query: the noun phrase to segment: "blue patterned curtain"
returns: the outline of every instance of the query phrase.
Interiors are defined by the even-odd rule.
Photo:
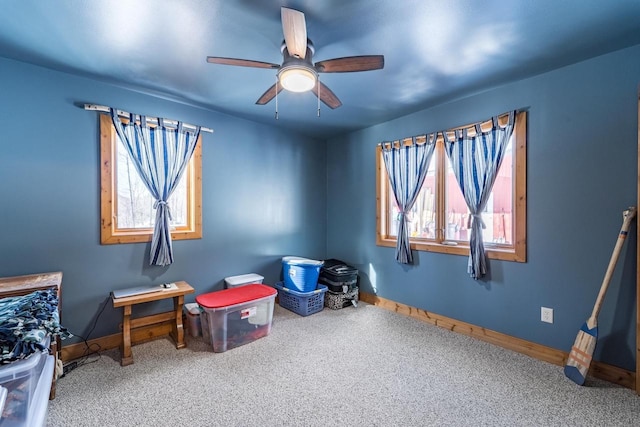
[[[169,223],[171,216],[167,201],[177,185],[187,166],[196,147],[201,129],[198,125],[194,131],[185,129],[182,122],[178,122],[176,127],[169,128],[165,126],[163,118],[158,119],[158,126],[152,127],[148,126],[146,116],[130,114],[129,122],[125,124],[120,119],[115,109],[111,107],[110,112],[113,123],[118,135],[134,164],[138,173],[155,200],[156,218],[150,252],[150,265],[166,266],[173,262],[172,244]]]
[[[435,147],[437,134],[426,135],[426,142],[418,144],[414,136],[410,145],[405,145],[401,142],[397,146],[393,143],[384,142],[380,144],[386,169],[397,206],[400,212],[399,219],[399,226],[397,236],[396,259],[399,263],[410,264],[413,260],[410,246],[407,222],[407,215],[413,207],[424,182]]]
[[[472,278],[477,280],[485,275],[487,271],[482,231],[485,227],[481,213],[484,211],[502,161],[505,149],[509,142],[514,128],[514,122],[515,112],[510,112],[508,123],[504,128],[499,126],[497,116],[492,118],[493,124],[492,129],[483,133],[479,124],[475,124],[475,136],[470,136],[468,131],[474,127],[455,131],[455,138],[450,138],[444,131],[445,148],[458,183],[470,212],[468,228],[471,228],[470,241],[470,253],[468,265],[468,272]]]

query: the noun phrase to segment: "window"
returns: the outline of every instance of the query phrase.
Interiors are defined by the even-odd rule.
[[[470,230],[467,226],[469,212],[445,152],[443,139],[440,134],[436,143],[436,148],[424,183],[419,196],[408,217],[411,249],[462,255],[469,255],[469,240]],[[521,262],[526,262],[526,112],[521,112],[516,115],[515,127],[485,211],[482,215],[486,228],[482,231],[486,253],[489,258]],[[377,245],[395,247],[398,224],[398,212],[383,161],[381,148],[377,146],[376,156],[377,178],[376,182],[377,200]],[[483,131],[492,125],[489,121],[482,124]],[[507,115],[500,117],[500,123],[506,123]],[[409,138],[402,143],[410,143]]]
[[[101,166],[101,244],[131,243],[151,241],[156,212],[153,208],[154,200],[140,178],[118,136],[109,116],[105,114],[100,114]],[[172,240],[188,239],[197,239],[202,237],[201,205],[201,136],[192,158],[178,186],[168,201],[172,217]]]

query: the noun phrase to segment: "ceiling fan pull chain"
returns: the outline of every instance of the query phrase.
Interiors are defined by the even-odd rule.
[[[276,75],[276,80],[275,89],[276,93],[275,98],[275,119],[278,120],[278,78]]]
[[[319,78],[318,76],[317,83],[317,91],[318,97],[317,95],[318,101],[318,103],[317,116],[320,117],[320,83]]]

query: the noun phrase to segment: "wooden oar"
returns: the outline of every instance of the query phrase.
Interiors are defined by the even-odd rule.
[[[623,212],[623,224],[617,239],[615,247],[591,315],[579,330],[576,339],[568,357],[564,370],[565,375],[574,382],[579,385],[583,385],[585,381],[590,365],[598,337],[597,318],[606,292],[631,223],[636,214],[636,207],[630,207]]]

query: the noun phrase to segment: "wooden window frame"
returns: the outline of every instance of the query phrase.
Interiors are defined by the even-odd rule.
[[[101,189],[101,244],[115,244],[148,242],[152,240],[153,228],[125,229],[117,229],[117,207],[116,186],[114,169],[116,162],[116,147],[119,140],[110,116],[101,113],[100,118]],[[202,154],[201,149],[202,139],[200,135],[193,155],[185,172],[185,177],[187,181],[187,225],[173,229],[171,235],[173,240],[202,239]]]
[[[514,244],[507,246],[486,244],[485,249],[487,256],[492,259],[519,262],[526,262],[526,156],[527,134],[527,115],[525,111],[517,113],[514,134],[514,191],[513,195],[514,211]],[[436,161],[436,174],[440,175],[437,181],[437,201],[436,205],[438,210],[435,241],[420,240],[410,237],[410,246],[412,250],[469,256],[469,245],[459,242],[454,246],[441,243],[444,239],[443,230],[445,195],[445,176],[447,158],[443,145],[443,138],[440,134],[436,142],[437,146],[432,161]],[[382,155],[381,147],[377,145],[376,150],[376,240],[377,246],[396,247],[397,243],[396,237],[388,234],[388,218],[387,209],[388,205],[389,183]],[[482,123],[483,130],[492,125],[490,121]],[[411,143],[411,139],[404,139],[403,144]],[[467,125],[455,129],[472,127]],[[505,120],[504,114],[500,119]]]

